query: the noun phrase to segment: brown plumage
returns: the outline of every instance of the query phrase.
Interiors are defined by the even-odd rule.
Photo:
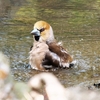
[[[41,70],[45,70],[45,69],[42,65],[43,59],[44,59],[47,52],[49,51],[48,46],[48,45],[43,42],[36,42],[33,47],[31,51],[30,52],[30,58],[29,56],[30,62],[29,60],[31,67],[34,69],[36,69],[39,70],[37,69]]]
[[[47,22],[43,21],[39,21],[34,24],[34,28],[32,32],[30,33],[33,35],[34,41],[32,49],[30,52],[29,61],[30,64],[33,69],[41,70],[45,70],[47,68],[52,68],[57,67],[55,68],[62,67],[70,67],[70,65],[75,63],[75,62],[73,63],[73,59],[69,53],[68,55],[68,51],[67,53],[66,49],[64,49],[60,43],[57,43],[54,37],[52,28]]]

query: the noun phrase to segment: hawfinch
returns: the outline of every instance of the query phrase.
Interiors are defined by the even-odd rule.
[[[8,76],[9,76],[10,69],[9,66],[9,61],[7,57],[1,52],[0,53],[0,80],[2,80],[6,79],[7,77]],[[2,81],[0,81],[0,82],[1,82]],[[0,98],[0,100],[1,100],[1,99]]]
[[[28,53],[30,54],[29,59],[29,64],[31,65],[32,69],[41,70],[43,71],[47,69],[60,68],[68,68],[76,62],[74,61],[73,60],[73,59],[69,53],[62,47],[61,43],[57,42],[59,43],[57,43],[54,37],[53,30],[51,26],[47,22],[43,21],[39,21],[35,23],[34,26],[33,31],[32,29],[31,33],[33,36],[34,40],[33,47],[32,47],[30,52]]]
[[[39,74],[38,74],[33,77],[29,80],[28,85],[30,88],[31,89],[30,94],[31,97],[35,99],[33,100],[68,100],[66,96],[66,90],[60,82],[53,74],[49,73],[41,73]]]

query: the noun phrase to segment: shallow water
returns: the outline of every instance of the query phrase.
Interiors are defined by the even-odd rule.
[[[66,69],[60,70],[53,72],[59,79],[64,86],[66,87],[75,85],[80,84],[87,85],[85,86],[90,85],[94,83],[100,82],[100,78],[99,80],[100,74],[100,27],[99,29],[100,23],[100,19],[99,17],[100,13],[100,9],[99,0],[68,0],[52,0],[48,1],[44,0],[39,1],[37,0],[31,1],[33,0],[1,0],[0,3],[0,51],[4,52],[9,58],[11,63],[11,71],[12,75],[16,81],[23,81],[27,82],[32,76],[41,72],[33,70],[27,66],[28,62],[28,58],[29,54],[28,53],[33,42],[33,39],[30,33],[32,29],[35,22],[39,20],[44,20],[51,24],[52,28],[53,26],[55,36],[58,41],[62,41],[64,45],[77,61],[77,63],[75,67],[70,69]]]

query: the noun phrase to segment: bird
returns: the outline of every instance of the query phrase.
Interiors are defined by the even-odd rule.
[[[30,88],[29,95],[30,96],[27,96],[29,99],[26,100],[34,100],[32,99],[29,98],[35,98],[33,99],[36,100],[99,100],[100,98],[100,91],[98,91],[94,89],[88,89],[88,87],[81,85],[77,84],[79,85],[76,85],[68,87],[63,86],[63,85],[56,76],[52,73],[48,72],[49,73],[45,72],[40,72],[42,73],[37,74],[30,78],[30,80],[28,82],[28,87]]]
[[[9,76],[10,69],[9,66],[9,61],[6,55],[4,55],[0,50],[0,80],[2,80],[6,79],[7,77],[8,76]],[[2,81],[0,81],[0,82],[1,82]]]
[[[31,30],[31,35],[33,35],[34,43],[33,41],[33,46],[32,46],[30,51],[29,54],[29,64],[30,64],[32,69],[34,69],[44,71],[48,69],[54,69],[52,68],[56,69],[63,68],[68,68],[74,65],[76,62],[73,58],[63,46],[61,42],[57,42],[57,41],[54,36],[53,29],[50,24],[45,21],[44,21],[40,20],[42,21],[37,21],[34,25],[32,32]]]
[[[13,90],[13,83],[10,73],[10,65],[9,60],[7,56],[3,54],[4,53],[0,51],[0,100],[14,100],[13,95],[12,88]]]
[[[54,74],[47,72],[49,73],[44,72],[42,73],[34,75],[32,78],[30,78],[29,82],[28,80],[28,85],[31,91],[30,92],[30,97],[34,98],[34,100],[62,100],[60,99],[64,100],[68,100],[66,96],[66,90],[62,84],[60,82],[55,76],[56,75],[52,75]]]

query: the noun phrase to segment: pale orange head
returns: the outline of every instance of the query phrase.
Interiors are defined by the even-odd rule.
[[[47,42],[51,41],[49,42],[54,41],[53,29],[52,28],[47,22],[43,21],[39,21],[34,24],[34,28],[31,32],[32,36],[33,34],[36,41],[42,41]]]

